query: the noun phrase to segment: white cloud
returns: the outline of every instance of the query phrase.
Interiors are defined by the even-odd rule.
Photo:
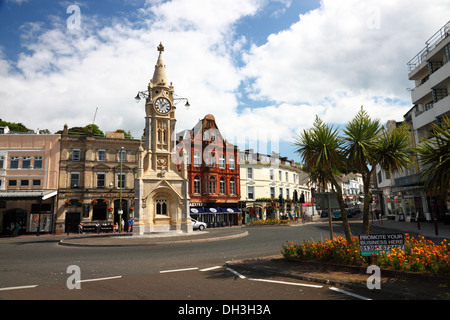
[[[81,30],[67,30],[65,16],[52,19],[51,26],[35,23],[24,25],[22,43],[26,49],[15,63],[0,54],[0,106],[3,120],[22,122],[32,128],[47,128],[54,132],[61,129],[66,122],[70,126],[83,126],[91,122],[98,106],[96,122],[104,132],[121,128],[132,131],[135,138],[141,138],[144,126],[144,105],[135,103],[133,98],[139,90],[145,89],[152,75],[157,57],[156,47],[161,40],[165,47],[164,58],[168,80],[172,81],[179,96],[189,98],[191,108],[187,111],[181,104],[177,109],[177,130],[190,129],[207,114],[213,114],[224,136],[233,143],[258,139],[291,141],[292,137],[299,129],[311,126],[317,113],[325,122],[344,123],[353,117],[362,104],[372,116],[384,121],[390,119],[400,120],[410,106],[406,63],[424,46],[424,42],[445,23],[450,15],[448,0],[434,0],[433,5],[419,0],[366,0],[322,0],[321,7],[303,15],[288,29],[268,37],[267,43],[244,52],[248,39],[235,33],[235,25],[241,18],[259,14],[268,2],[263,0],[232,1],[228,0],[202,1],[185,0],[159,1],[151,0],[129,20],[90,16],[82,9]],[[246,101],[254,99],[257,103],[241,107],[242,92],[237,92],[243,82],[249,93]],[[235,60],[237,56],[244,56],[244,65],[241,70]],[[291,0],[279,0],[288,9]]]
[[[362,105],[367,105],[371,114],[380,116],[385,121],[388,117],[403,115],[397,111],[398,103],[390,104],[391,108],[387,109],[388,103],[378,104],[373,103],[373,96],[402,101],[405,109],[410,102],[409,93],[405,90],[410,84],[407,78],[406,62],[424,46],[424,42],[445,23],[450,15],[450,7],[447,0],[437,0],[431,5],[422,1],[402,1],[374,0],[370,1],[348,0],[339,1],[323,0],[320,8],[300,16],[299,21],[286,30],[270,36],[266,44],[258,47],[254,46],[245,56],[245,66],[242,72],[251,80],[248,85],[251,96],[255,99],[295,104],[307,102],[313,105],[321,105],[329,103],[333,106],[331,110],[349,109],[348,103],[353,103],[356,110]],[[335,114],[334,122],[345,122],[350,115],[343,112],[332,112],[327,109],[327,114]],[[384,110],[395,111],[382,114],[376,110],[380,107]]]

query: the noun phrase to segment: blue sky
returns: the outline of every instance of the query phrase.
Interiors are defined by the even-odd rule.
[[[139,90],[144,90],[152,76],[158,53],[156,48],[160,41],[165,45],[164,59],[167,75],[179,96],[189,98],[191,108],[177,107],[177,130],[190,129],[207,114],[213,114],[223,135],[242,149],[253,148],[265,153],[272,150],[299,161],[293,150],[292,140],[300,130],[311,126],[316,115],[326,122],[341,126],[353,118],[362,104],[371,116],[385,122],[392,119],[400,121],[411,106],[409,89],[414,85],[408,80],[407,62],[425,46],[425,41],[446,23],[450,16],[450,0],[433,0],[433,5],[421,0],[271,0],[99,0],[95,1],[19,0],[0,0],[0,118],[8,121],[21,122],[34,129],[46,128],[55,133],[65,125],[84,126],[92,122],[97,109],[95,122],[103,131],[128,130],[138,139],[144,128],[144,103],[136,104],[133,98]],[[70,5],[79,8],[79,14],[67,10]],[[80,23],[71,28],[68,22]]]

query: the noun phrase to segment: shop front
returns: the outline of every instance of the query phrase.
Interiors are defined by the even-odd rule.
[[[125,192],[121,194],[118,192],[88,192],[86,193],[67,193],[63,196],[67,198],[59,200],[63,204],[59,211],[59,217],[57,225],[57,233],[67,233],[78,232],[78,227],[81,222],[86,231],[98,231],[93,227],[99,225],[99,232],[111,232],[116,224],[121,231],[127,231],[133,217],[134,192]]]
[[[210,228],[227,227],[240,225],[241,210],[236,207],[224,207],[212,206],[210,207],[205,205],[201,206],[190,206],[190,216],[195,219],[199,221],[207,223],[207,227]]]
[[[39,234],[40,232],[47,233],[53,232],[55,202],[57,194],[57,190],[11,190],[7,191],[0,191],[0,232],[4,235],[18,235],[26,233],[35,233]]]

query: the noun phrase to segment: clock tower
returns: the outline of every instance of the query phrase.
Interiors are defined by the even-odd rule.
[[[175,116],[174,91],[172,84],[168,82],[162,57],[165,48],[161,43],[158,47],[159,54],[153,76],[148,86],[145,106],[146,114],[145,119],[144,144],[140,146],[138,158],[139,162],[135,189],[136,194],[133,233],[138,234],[148,234],[154,232],[192,232],[192,226],[189,215],[188,179],[186,161],[183,161],[181,175],[177,169],[176,164],[172,159],[172,152],[176,143],[171,135],[175,135],[175,126],[176,120]]]

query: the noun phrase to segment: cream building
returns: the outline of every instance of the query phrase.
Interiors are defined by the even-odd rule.
[[[10,234],[10,224],[18,222],[20,226],[20,233],[38,232],[49,232],[53,230],[58,184],[60,141],[60,135],[10,133],[6,126],[0,129],[0,233]]]
[[[267,155],[256,153],[251,149],[240,153],[240,171],[241,193],[241,202],[246,204],[244,210],[250,219],[278,219],[284,216],[298,216],[300,212],[300,198],[302,194],[305,203],[311,202],[311,187],[308,181],[308,177],[295,162],[284,157],[280,158],[278,154]],[[280,195],[284,201],[280,204]],[[297,196],[297,202],[295,202],[295,193]],[[301,211],[306,212],[306,208]]]
[[[112,226],[117,222],[121,228],[121,220],[124,219],[124,226],[126,230],[129,220],[133,218],[134,202],[134,178],[137,166],[137,154],[140,142],[139,140],[125,139],[121,136],[114,135],[105,137],[95,136],[91,133],[85,134],[70,134],[66,125],[61,138],[61,153],[59,183],[59,192],[57,208],[56,233],[77,232],[78,223],[82,222],[86,231],[90,228],[92,229],[97,222],[101,225],[104,231],[112,231]]]

